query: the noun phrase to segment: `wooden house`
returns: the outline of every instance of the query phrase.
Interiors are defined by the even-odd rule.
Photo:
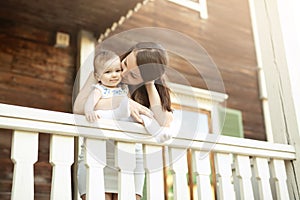
[[[300,132],[300,113],[298,84],[300,41],[300,30],[296,25],[299,21],[297,10],[300,6],[296,1],[285,2],[268,0],[198,0],[132,0],[40,1],[30,0],[24,1],[8,0],[0,2],[0,177],[0,199],[79,199],[76,184],[76,165],[79,137],[87,137],[87,146],[94,152],[103,152],[107,138],[115,139],[119,149],[132,150],[135,143],[143,143],[147,176],[144,199],[300,199]],[[162,145],[152,140],[143,140],[131,136],[147,134],[139,124],[121,122],[121,127],[103,119],[100,125],[89,124],[82,116],[72,114],[72,103],[78,90],[84,82],[91,67],[89,62],[96,44],[110,48],[119,53],[126,50],[130,45],[142,40],[150,40],[162,43],[170,53],[169,85],[173,93],[173,106],[180,114],[181,128],[170,143]],[[86,162],[89,167],[88,199],[102,199],[104,195],[102,182],[104,165],[89,157]],[[132,177],[125,175],[123,165],[127,161],[120,156],[117,163],[120,170],[120,200],[132,198]],[[169,166],[151,174],[148,152],[162,152],[156,159],[157,163],[163,165],[167,158]],[[189,120],[195,114],[197,122]],[[181,157],[173,156],[182,153]]]

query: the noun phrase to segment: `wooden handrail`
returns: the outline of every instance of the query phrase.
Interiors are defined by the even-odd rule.
[[[210,174],[214,172],[217,179],[217,196],[221,199],[230,199],[250,197],[263,198],[277,197],[283,199],[290,199],[287,188],[285,164],[296,158],[295,148],[291,145],[273,143],[248,139],[230,137],[198,132],[191,134],[188,129],[183,131],[187,134],[175,133],[173,139],[163,144],[159,144],[147,134],[143,126],[136,123],[101,119],[96,123],[88,123],[84,116],[4,104],[0,104],[0,128],[13,129],[12,150],[12,159],[15,166],[12,193],[12,199],[17,199],[25,195],[27,199],[33,199],[33,165],[36,161],[37,154],[39,133],[50,133],[50,162],[53,167],[51,193],[51,199],[71,199],[71,166],[74,161],[74,137],[84,136],[87,140],[86,146],[97,155],[104,155],[106,140],[111,139],[115,140],[117,148],[133,152],[135,143],[142,143],[144,147],[144,158],[148,187],[148,199],[164,199],[163,168],[151,171],[153,157],[148,157],[148,153],[153,151],[162,152],[162,146],[168,149],[169,157],[168,164],[173,174],[174,195],[178,199],[190,199],[189,189],[188,191],[186,174],[188,170],[186,160],[186,148],[190,149],[194,165],[189,171],[193,171],[197,180],[197,189],[198,197],[214,198],[212,191],[207,191],[210,187]],[[99,164],[94,156],[87,155],[86,164],[88,168],[88,198],[103,198],[104,193],[103,174],[104,163]],[[128,165],[127,160],[116,155],[117,165],[120,170],[120,181],[131,188],[134,183],[133,174],[128,172],[134,169],[134,165]],[[134,190],[126,190],[119,188],[121,198],[134,197]],[[209,151],[214,153],[215,166],[211,166],[208,157]],[[273,178],[276,190],[273,194],[269,183],[269,178]],[[155,159],[162,166],[163,160],[161,152]],[[252,176],[256,178],[256,186],[253,185]],[[26,151],[26,149],[36,149],[33,151]],[[96,189],[92,186],[98,185]],[[254,187],[258,189],[257,193]],[[160,183],[156,184],[159,179]]]

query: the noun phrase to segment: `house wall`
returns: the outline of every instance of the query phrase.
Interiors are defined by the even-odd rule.
[[[246,138],[262,140],[266,140],[262,109],[262,105],[259,97],[258,80],[257,71],[258,71],[255,52],[248,1],[232,0],[227,1],[217,0],[208,0],[208,19],[201,19],[198,12],[189,9],[165,0],[158,0],[154,1],[150,1],[144,6],[143,6],[113,32],[110,36],[135,28],[148,27],[161,27],[180,32],[193,39],[206,50],[208,54],[213,60],[218,68],[223,80],[225,91],[229,96],[227,102],[227,107],[242,111],[244,134]],[[223,92],[217,85],[220,83],[213,84],[215,80],[215,74],[203,66],[203,72],[207,78],[204,82],[197,73],[187,66],[187,61],[174,56],[171,65],[173,68],[184,75],[192,86],[202,88],[207,88],[206,82],[211,82],[211,89],[219,92]],[[186,44],[182,41],[176,41],[179,47]],[[194,56],[194,52],[191,51],[189,55]],[[175,78],[171,82],[179,82]]]
[[[0,50],[0,102],[17,105],[60,111],[71,112],[71,103],[73,83],[74,81],[76,51],[74,41],[69,48],[60,49],[54,47],[56,31],[50,31],[23,24],[19,24],[12,21],[0,20],[1,25],[0,42],[1,43]]]
[[[164,0],[150,1],[118,28],[115,33],[139,27],[152,26],[167,28],[178,31],[192,38],[205,48],[218,67],[223,79],[226,91],[229,96],[226,106],[242,111],[245,137],[262,140],[266,140],[261,104],[259,99],[257,79],[257,66],[252,35],[249,10],[247,0],[231,0],[227,1],[217,0],[207,0],[209,17],[205,20],[199,18],[199,13]],[[72,104],[72,92],[76,69],[76,35],[71,33],[71,47],[60,49],[54,47],[56,30],[47,29],[42,27],[0,18],[0,103],[4,103],[65,112],[71,112]],[[49,199],[50,189],[51,166],[48,162],[49,158],[49,136],[41,133],[38,163],[35,164],[35,172],[38,176],[35,181],[36,199]],[[10,156],[11,140],[11,131],[0,129],[0,199],[10,199],[10,195],[13,166]],[[184,60],[175,58],[171,66],[186,76],[193,87],[206,88],[205,82],[197,76],[188,68],[180,67],[187,65]],[[207,74],[213,82],[214,74]],[[213,89],[218,92],[218,86]],[[176,82],[176,79],[171,81]]]
[[[76,50],[74,38],[71,37],[71,43],[70,47],[63,49],[55,48],[54,45],[56,32],[47,30],[42,27],[38,28],[21,23],[0,19],[0,83],[0,103],[4,103],[65,112],[71,112],[72,91],[75,72],[75,58]],[[39,154],[38,161],[35,165],[35,199],[50,199],[51,167],[49,163],[49,136],[46,134],[40,134],[39,141]],[[0,129],[0,200],[10,199],[10,193],[12,184],[13,164],[10,158],[11,150],[11,141],[12,135],[10,130]]]

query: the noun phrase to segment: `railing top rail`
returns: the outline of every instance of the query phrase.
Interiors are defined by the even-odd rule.
[[[23,130],[55,134],[96,138],[103,139],[114,139],[120,141],[134,142],[155,145],[166,145],[170,147],[187,148],[197,149],[203,151],[209,151],[242,154],[252,156],[257,156],[290,159],[290,160],[295,159],[295,148],[290,145],[273,143],[248,139],[236,138],[205,133],[189,134],[188,131],[183,134],[179,134],[172,140],[165,144],[157,144],[155,140],[147,137],[147,133],[142,125],[135,123],[119,121],[117,123],[112,120],[100,119],[98,123],[90,123],[86,121],[84,116],[67,113],[17,106],[4,104],[0,104],[0,128],[3,128],[15,130]]]

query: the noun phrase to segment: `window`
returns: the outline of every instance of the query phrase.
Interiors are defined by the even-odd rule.
[[[169,0],[169,1],[180,5],[188,8],[199,12],[202,19],[206,19],[208,18],[207,5],[206,0]]]

